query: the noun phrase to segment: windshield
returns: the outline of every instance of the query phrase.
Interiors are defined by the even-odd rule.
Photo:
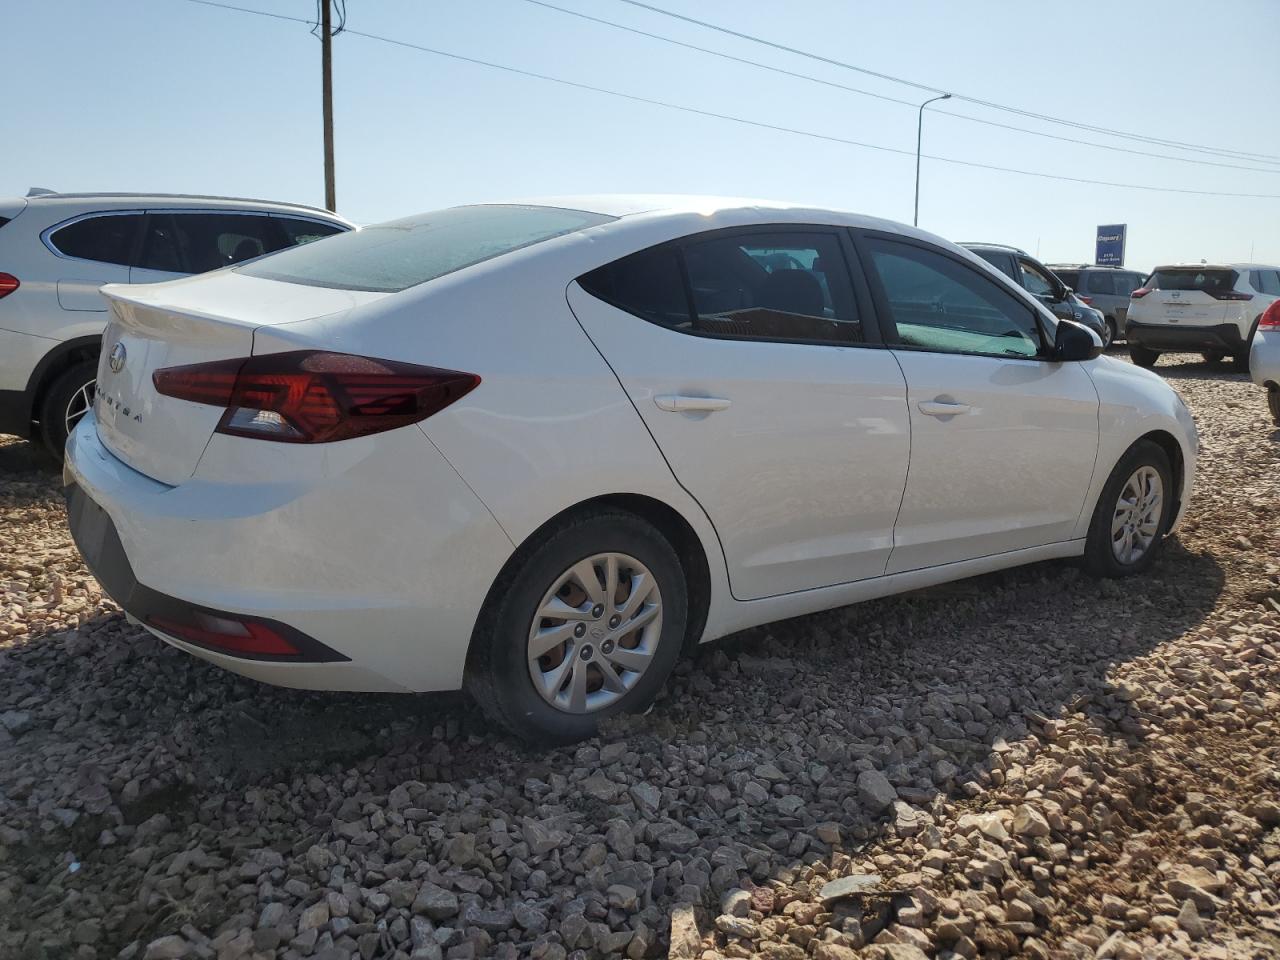
[[[451,208],[379,224],[288,249],[236,268],[245,275],[306,285],[378,292],[398,292],[455,271],[531,245],[616,219],[602,214],[542,206],[478,205]]]
[[[1161,290],[1200,291],[1206,292],[1231,290],[1235,286],[1238,276],[1237,272],[1229,269],[1167,268],[1158,268],[1152,276],[1148,284],[1151,288]]]

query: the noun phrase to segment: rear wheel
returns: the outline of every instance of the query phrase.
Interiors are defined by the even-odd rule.
[[[1129,354],[1134,364],[1140,367],[1149,369],[1155,366],[1161,352],[1130,344],[1129,349]]]
[[[1115,466],[1097,502],[1087,537],[1084,564],[1090,574],[1101,577],[1122,577],[1141,572],[1153,563],[1163,541],[1175,495],[1169,458],[1163,449],[1153,442],[1143,440],[1131,447]]]
[[[1226,355],[1225,351],[1221,350],[1212,349],[1203,351],[1201,355],[1206,362],[1211,364],[1215,364],[1220,362],[1224,359]]]
[[[531,548],[496,587],[473,635],[466,686],[488,716],[511,732],[537,743],[566,743],[595,735],[600,720],[616,713],[641,711],[650,705],[670,673],[682,648],[687,616],[687,587],[683,569],[671,545],[651,525],[626,512],[603,508],[572,519]]]
[[[58,376],[47,389],[40,410],[40,423],[41,439],[46,449],[58,460],[62,459],[67,438],[75,426],[92,407],[95,393],[97,360],[80,361]]]
[[[1117,328],[1115,320],[1111,318],[1106,318],[1105,322],[1104,349],[1110,347],[1115,341],[1117,337]]]
[[[1270,412],[1276,425],[1280,427],[1280,387],[1273,386],[1268,389],[1268,404]]]

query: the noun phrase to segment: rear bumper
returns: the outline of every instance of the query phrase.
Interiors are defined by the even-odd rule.
[[[64,467],[73,537],[107,593],[163,641],[239,674],[277,685],[312,689],[401,692],[457,689],[461,685],[470,637],[488,589],[513,548],[487,510],[416,427],[392,431],[343,450],[312,450],[218,436],[210,445],[195,478],[170,487],[131,469],[102,445],[91,413],[69,438]],[[159,609],[171,621],[173,611],[223,613],[284,628],[304,657],[246,657],[185,642],[147,622]]]
[[[1219,349],[1234,354],[1242,352],[1246,347],[1246,342],[1237,325],[1230,323],[1202,326],[1175,324],[1146,324],[1129,321],[1125,328],[1126,339],[1132,345],[1159,351],[1184,351],[1193,352],[1212,349]]]

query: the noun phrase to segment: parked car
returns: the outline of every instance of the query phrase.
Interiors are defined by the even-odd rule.
[[[410,217],[177,283],[104,288],[112,307],[94,409],[70,436],[65,467],[71,531],[91,570],[128,613],[170,644],[252,678],[299,688],[409,692],[468,687],[498,724],[541,743],[590,736],[603,716],[647,707],[685,647],[758,624],[1038,560],[1078,556],[1095,575],[1122,576],[1146,569],[1186,504],[1195,475],[1196,427],[1176,393],[1157,376],[1100,355],[1100,339],[1074,322],[1055,319],[1036,299],[965,250],[911,227],[850,214],[749,201],[608,197],[541,205],[473,205]]]
[[[1276,425],[1280,427],[1280,299],[1276,299],[1264,312],[1252,340],[1249,365],[1252,380],[1267,391],[1268,405]]]
[[[1251,343],[1262,313],[1280,297],[1280,267],[1255,264],[1179,264],[1156,267],[1145,286],[1134,291],[1128,313],[1127,329],[1131,359],[1140,366],[1151,368],[1163,352],[1200,352],[1206,361],[1215,363],[1230,355],[1238,366],[1248,369]]]
[[[1125,336],[1125,325],[1130,298],[1133,291],[1142,287],[1146,279],[1146,274],[1118,267],[1081,264],[1050,265],[1054,273],[1073,290],[1080,300],[1102,313],[1108,328],[1111,340],[1123,340]]]
[[[1007,245],[983,243],[960,243],[964,247],[990,263],[1020,286],[1039,299],[1058,317],[1073,320],[1090,328],[1102,339],[1104,348],[1112,342],[1112,331],[1106,324],[1102,313],[1080,300],[1054,272],[1021,249]]]
[[[349,223],[326,211],[296,205],[253,200],[179,195],[58,193],[37,190],[24,199],[0,200],[0,390],[0,432],[40,439],[54,457],[61,458],[66,435],[92,403],[95,374],[109,304],[97,291],[105,283],[149,283],[220,268],[273,251],[352,229]]]

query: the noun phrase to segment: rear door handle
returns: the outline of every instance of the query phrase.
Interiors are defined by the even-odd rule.
[[[731,404],[731,400],[724,398],[677,395],[659,395],[654,397],[655,404],[662,410],[672,412],[713,412],[727,409]]]
[[[919,411],[927,416],[942,417],[951,416],[968,413],[970,409],[970,405],[951,401],[933,400],[931,401],[923,401],[918,404]]]

